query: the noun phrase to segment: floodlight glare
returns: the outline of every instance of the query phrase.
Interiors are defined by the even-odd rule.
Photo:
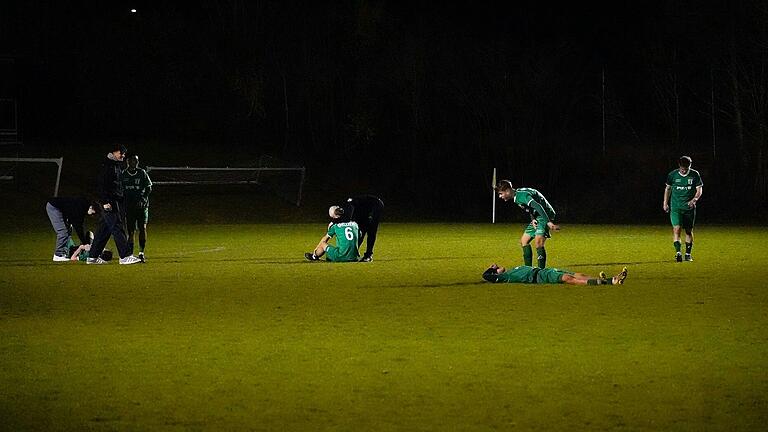
[[[136,13],[137,11],[137,9],[131,9],[130,12],[132,13]]]

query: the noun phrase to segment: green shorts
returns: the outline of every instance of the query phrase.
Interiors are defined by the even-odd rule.
[[[680,209],[672,208],[670,211],[670,219],[672,226],[681,226],[685,229],[691,229],[694,227],[696,215],[696,208],[688,209]]]
[[[356,249],[353,249],[354,255],[352,253],[342,254],[337,246],[328,245],[326,251],[326,260],[330,262],[348,262],[357,261],[358,257]]]
[[[126,213],[126,224],[129,229],[137,226],[141,227],[148,223],[148,208],[132,207],[128,206]]]
[[[531,222],[525,229],[524,233],[532,237],[538,236],[542,236],[546,238],[551,238],[550,231],[545,218],[537,218],[538,228],[534,228],[533,224]]]
[[[554,268],[545,268],[540,270],[536,276],[536,284],[553,284],[562,283],[562,277],[566,274],[573,275],[574,273],[569,271],[565,271]]]

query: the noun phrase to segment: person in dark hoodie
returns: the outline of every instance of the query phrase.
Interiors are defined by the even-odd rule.
[[[122,178],[122,164],[128,149],[122,144],[118,143],[113,145],[111,151],[103,162],[97,177],[97,193],[99,202],[102,207],[101,211],[102,223],[95,235],[88,258],[87,264],[107,264],[100,256],[110,237],[114,239],[120,259],[118,264],[134,264],[142,262],[131,254],[124,229],[124,200]]]
[[[352,221],[357,222],[360,232],[358,243],[358,247],[362,246],[363,240],[367,238],[366,243],[366,250],[359,262],[371,262],[373,258],[373,252],[377,237],[378,228],[380,223],[384,207],[383,201],[378,197],[371,195],[359,195],[348,198],[344,203],[337,206],[332,206],[329,210],[329,214],[334,222],[339,222]],[[334,212],[334,208],[341,209],[341,212]]]
[[[46,204],[46,210],[52,226],[57,235],[56,246],[54,250],[53,261],[58,262],[69,261],[69,253],[68,244],[70,241],[73,228],[80,240],[80,245],[89,245],[91,242],[89,237],[86,233],[85,222],[86,215],[93,215],[97,213],[98,204],[90,202],[86,199],[81,197],[53,197],[48,200]]]

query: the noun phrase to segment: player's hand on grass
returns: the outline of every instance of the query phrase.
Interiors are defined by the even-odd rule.
[[[547,226],[551,229],[549,230],[558,231],[560,230],[560,226],[555,224],[551,222],[547,222]]]

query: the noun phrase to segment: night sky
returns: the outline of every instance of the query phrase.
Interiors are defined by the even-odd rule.
[[[36,145],[78,152],[119,136],[156,160],[170,148],[216,148],[193,157],[225,165],[234,154],[271,154],[308,167],[309,179],[352,191],[373,192],[397,201],[417,200],[420,206],[472,217],[488,200],[491,168],[518,184],[540,189],[570,221],[658,217],[665,177],[681,154],[689,154],[702,174],[711,216],[728,217],[728,199],[735,198],[765,218],[768,181],[766,150],[768,107],[768,8],[760,1],[708,3],[674,1],[536,5],[507,2],[388,2],[384,1],[284,2],[196,1],[181,3],[139,1],[46,3],[11,1],[0,18],[0,97],[18,98],[26,151],[33,152]]]

